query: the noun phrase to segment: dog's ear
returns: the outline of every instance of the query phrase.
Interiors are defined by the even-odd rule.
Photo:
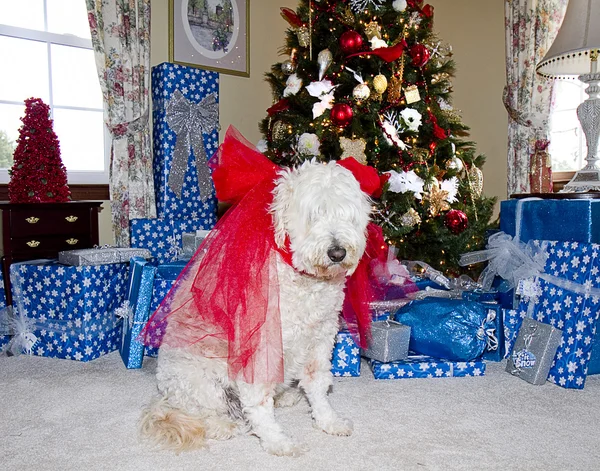
[[[274,198],[270,210],[273,218],[274,238],[277,247],[284,249],[287,235],[285,220],[286,214],[289,206],[290,196],[292,191],[288,176],[289,176],[289,173],[284,173],[278,180],[273,191]]]

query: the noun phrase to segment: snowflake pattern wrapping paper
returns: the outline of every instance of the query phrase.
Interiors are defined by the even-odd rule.
[[[212,157],[219,145],[218,128],[218,105],[219,77],[218,73],[170,63],[163,63],[152,68],[153,130],[153,145],[154,153],[153,166],[156,196],[157,214],[159,218],[200,218],[207,205],[216,215],[216,199],[206,159]],[[180,121],[175,125],[171,116],[173,107],[180,116]],[[178,159],[181,153],[187,151],[187,159]],[[212,101],[210,110],[207,104],[208,99]],[[174,106],[173,100],[179,100]],[[174,180],[178,180],[178,185],[174,184]],[[216,117],[214,110],[217,106]]]
[[[600,297],[575,292],[540,278],[539,283],[542,295],[530,301],[521,300],[515,318],[520,327],[519,320],[530,313],[532,318],[540,322],[549,324],[563,332],[562,340],[549,373],[548,380],[562,387],[580,389],[584,387],[593,340],[596,333],[596,323],[600,310]],[[600,245],[575,242],[543,242],[536,241],[535,246],[544,247],[548,254],[544,271],[549,275],[590,288],[600,288]]]
[[[419,378],[469,377],[478,376],[483,376],[485,373],[486,365],[482,360],[478,360],[467,362],[454,362],[436,359],[425,356],[412,356],[405,360],[396,362],[383,363],[375,360],[368,360],[375,379],[394,379]]]
[[[177,219],[173,218],[151,219],[132,219],[130,222],[130,243],[131,247],[145,248],[149,250],[157,263],[161,264],[174,261],[180,258],[183,252],[182,239],[182,234],[202,230],[208,230],[213,228],[216,222],[216,213],[208,203],[204,203],[207,207],[205,212],[200,212],[201,218],[195,218]]]
[[[158,265],[154,279],[149,311],[150,317],[154,313],[160,304],[172,287],[181,272],[185,267],[188,262],[182,260]],[[160,338],[153,338],[151,342],[157,346],[146,346],[144,353],[146,356],[155,357],[158,355],[158,347],[162,339]],[[153,332],[158,333],[163,332],[165,330],[153,329]]]
[[[340,331],[337,335],[332,357],[332,367],[331,371],[334,377],[356,377],[360,376],[360,366],[361,364],[360,349],[351,336],[350,332],[346,331]]]
[[[128,274],[128,263],[91,266],[64,266],[53,260],[39,260],[12,264],[10,268],[11,281],[13,294],[13,304],[19,316],[24,316],[33,323],[36,340],[31,351],[34,355],[83,361],[89,361],[118,348],[121,338],[121,319],[116,317],[115,310],[124,302],[127,290]]]
[[[0,309],[6,308],[6,298],[4,284],[4,279],[2,270],[0,270]],[[5,347],[11,339],[10,335],[0,335],[0,352],[2,352]]]

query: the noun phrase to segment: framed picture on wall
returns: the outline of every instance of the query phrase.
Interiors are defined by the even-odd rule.
[[[169,0],[169,61],[175,63],[212,70],[222,73],[249,77],[249,0]]]

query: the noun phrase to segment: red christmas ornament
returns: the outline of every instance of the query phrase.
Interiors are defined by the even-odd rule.
[[[409,54],[412,59],[412,65],[416,67],[423,67],[429,61],[430,57],[430,52],[423,44],[417,44],[410,48]]]
[[[402,55],[405,47],[406,47],[406,42],[404,38],[399,43],[393,46],[389,47],[382,47],[374,50],[359,52],[348,55],[347,59],[355,56],[370,55],[374,55],[380,58],[389,63],[399,59]]]
[[[340,48],[346,55],[354,53],[360,51],[363,45],[363,39],[361,35],[357,32],[353,30],[349,30],[340,35]]]
[[[341,127],[345,127],[349,125],[353,118],[353,112],[351,107],[347,104],[344,103],[334,104],[331,110],[330,115],[332,121],[334,125]]]
[[[288,110],[290,106],[289,101],[287,98],[283,98],[267,109],[267,112],[269,116]]]
[[[459,234],[463,232],[468,226],[468,218],[466,214],[462,211],[454,209],[449,211],[445,216],[444,223],[449,230],[454,234]]]
[[[429,18],[433,17],[434,9],[434,7],[429,4],[426,4],[422,9],[421,11],[424,16],[428,18]]]

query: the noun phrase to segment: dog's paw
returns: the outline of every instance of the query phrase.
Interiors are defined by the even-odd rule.
[[[277,394],[274,398],[274,405],[279,408],[284,407],[291,407],[297,404],[303,397],[302,392],[297,388],[288,388]]]
[[[266,441],[267,440],[261,440],[261,444],[264,450],[273,455],[280,456],[289,456],[296,457],[300,456],[309,450],[308,446],[305,444],[295,442],[288,438],[283,439]]]
[[[316,427],[331,435],[346,436],[350,436],[353,432],[353,424],[351,420],[343,418],[338,418],[328,421],[314,421],[315,428]]]

